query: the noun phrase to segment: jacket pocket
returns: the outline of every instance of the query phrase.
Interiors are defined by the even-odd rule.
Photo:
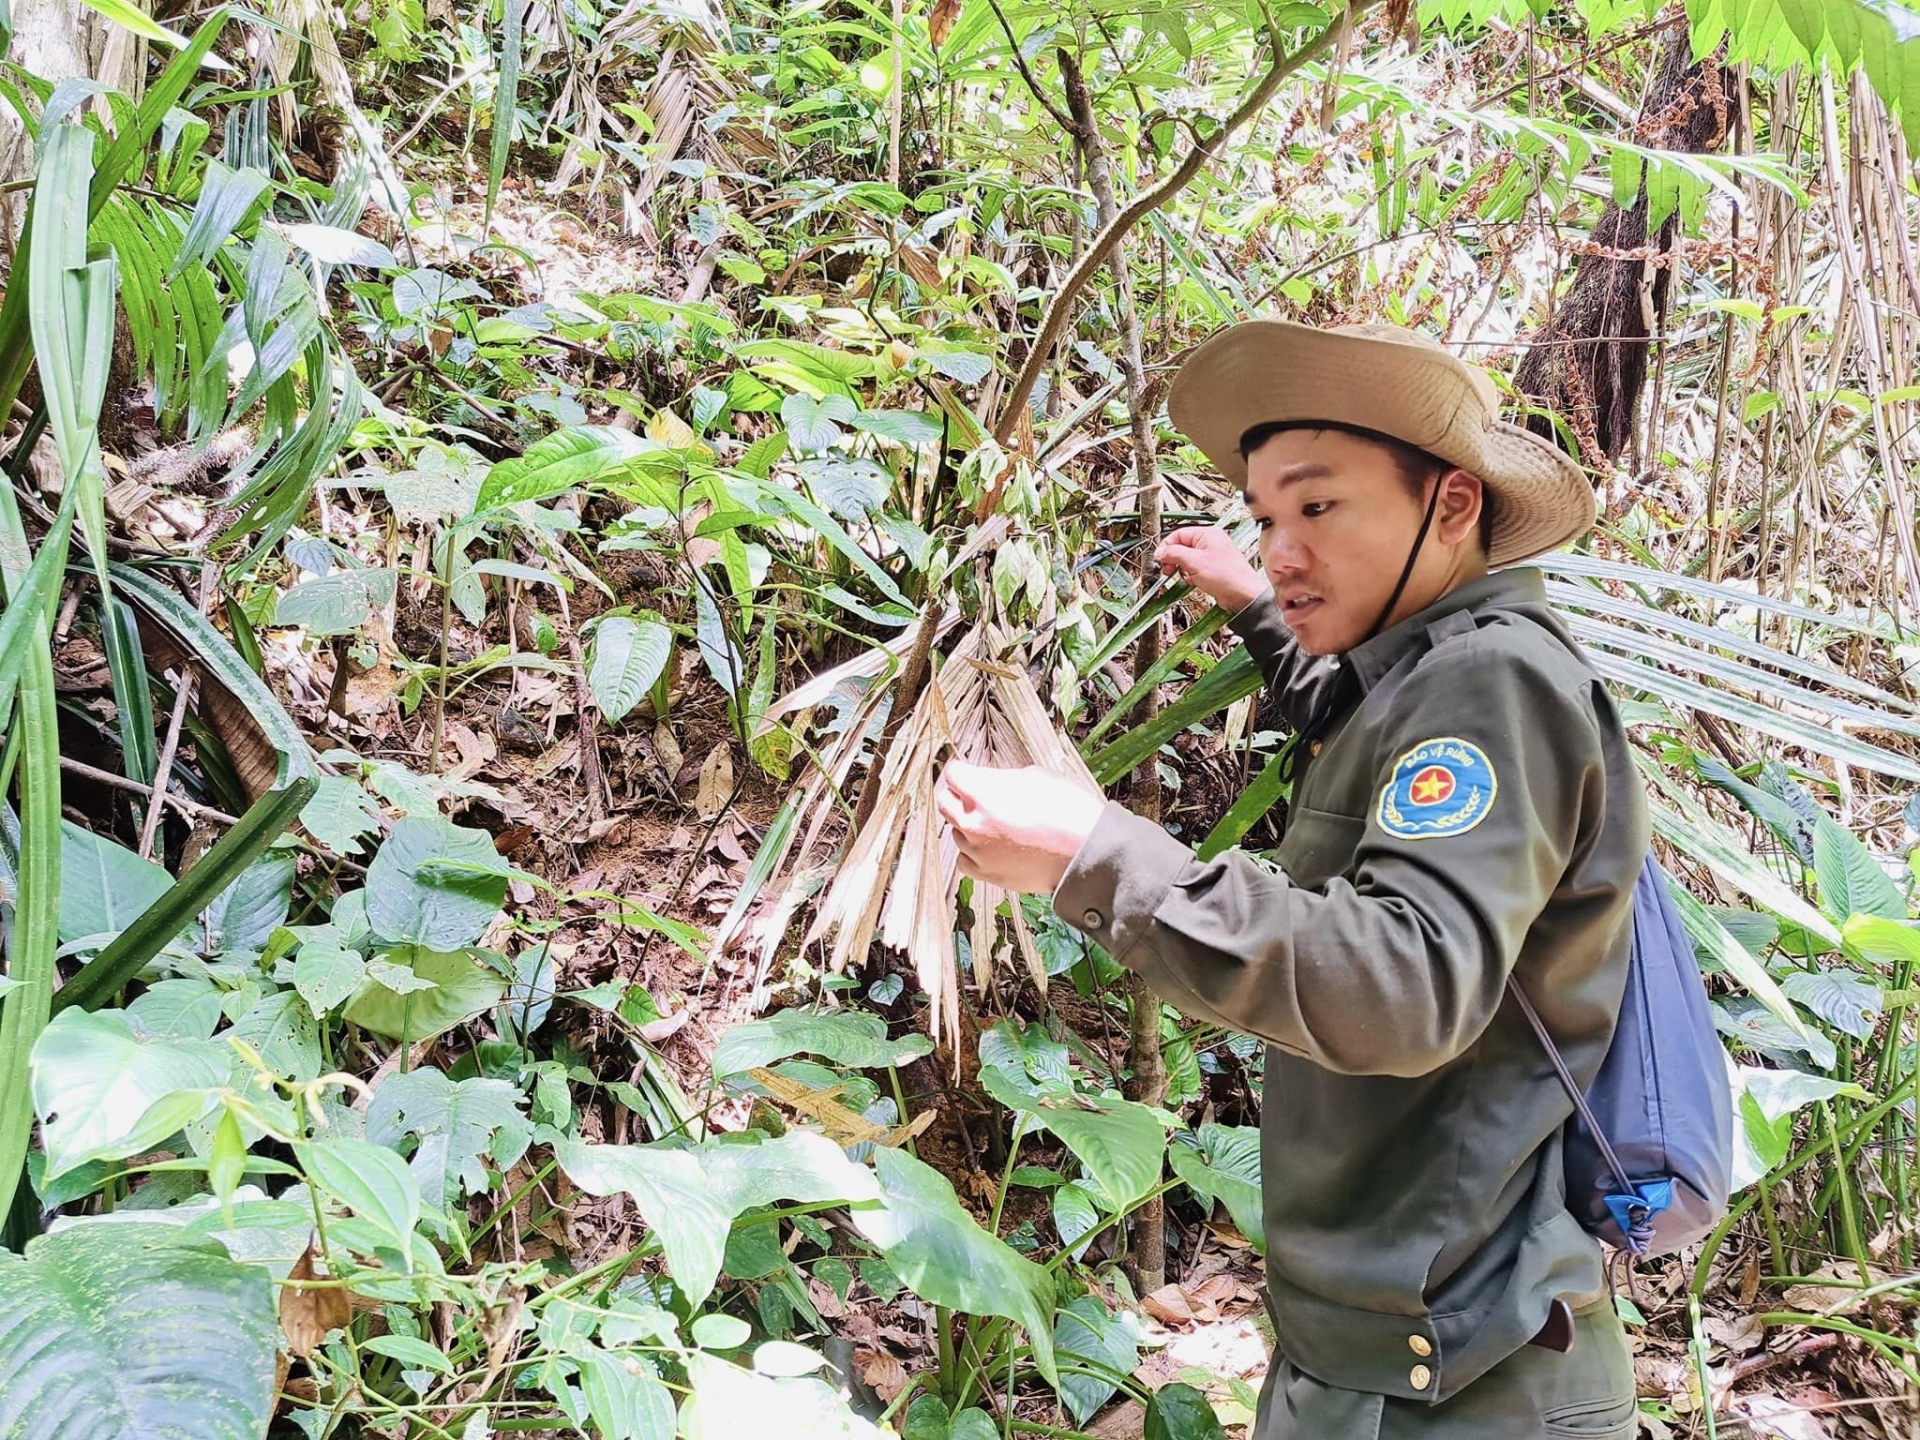
[[[1542,1416],[1546,1435],[1552,1437],[1577,1437],[1581,1440],[1633,1440],[1638,1412],[1637,1400],[1630,1396],[1619,1399],[1588,1401],[1555,1407]]]
[[[1301,805],[1290,814],[1277,856],[1287,875],[1296,883],[1312,889],[1351,869],[1355,854],[1366,829],[1367,818],[1320,810]]]

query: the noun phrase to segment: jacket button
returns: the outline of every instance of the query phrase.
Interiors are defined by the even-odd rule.
[[[1409,1377],[1412,1387],[1417,1390],[1424,1390],[1430,1385],[1432,1378],[1431,1370],[1425,1365],[1415,1365],[1412,1369]]]
[[[1084,912],[1082,919],[1086,929],[1096,929],[1102,926],[1104,922],[1104,916],[1099,910],[1090,908]]]
[[[1431,1356],[1434,1348],[1424,1335],[1415,1334],[1408,1337],[1409,1348],[1417,1356],[1423,1358]]]

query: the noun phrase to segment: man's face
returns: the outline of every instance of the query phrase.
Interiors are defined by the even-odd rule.
[[[1392,595],[1425,514],[1425,494],[1416,495],[1389,450],[1344,432],[1301,429],[1275,434],[1248,457],[1247,502],[1260,530],[1260,556],[1284,618],[1302,651],[1314,655],[1341,654],[1362,642]],[[1410,582],[1408,600],[1421,587]]]

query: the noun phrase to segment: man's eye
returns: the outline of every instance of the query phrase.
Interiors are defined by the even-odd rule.
[[[1272,520],[1266,517],[1255,517],[1255,525],[1258,532],[1263,533],[1271,528]]]
[[[1332,508],[1334,502],[1327,501],[1310,502],[1302,506],[1302,513],[1305,518],[1317,518],[1326,513]]]

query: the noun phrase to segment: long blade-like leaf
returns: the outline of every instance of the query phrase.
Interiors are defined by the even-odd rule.
[[[109,1002],[145,965],[291,825],[317,787],[317,778],[307,774],[262,797],[193,867],[53,996],[54,1011],[77,1005],[91,1011]]]

